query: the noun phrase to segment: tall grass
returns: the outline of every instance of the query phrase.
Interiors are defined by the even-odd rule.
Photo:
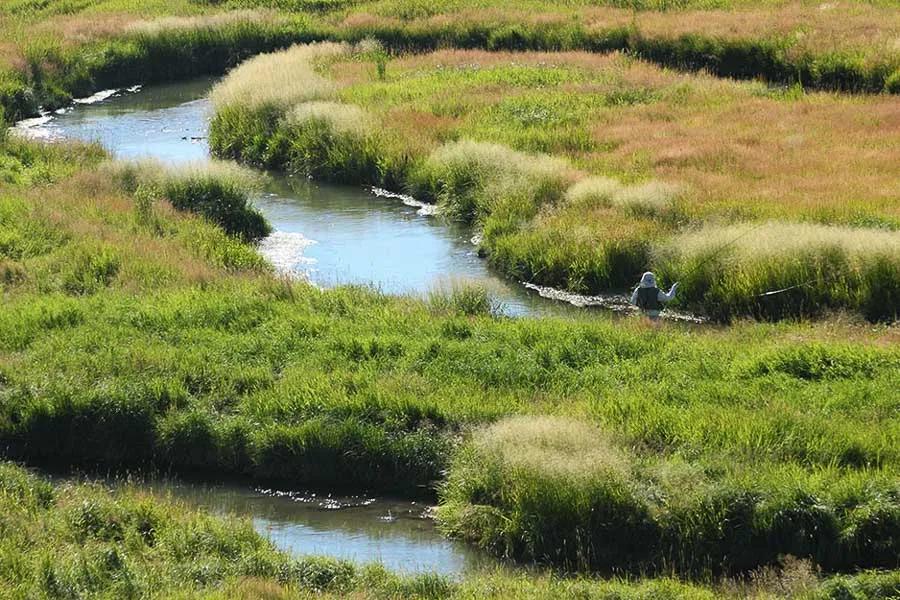
[[[759,78],[789,84],[799,82],[806,87],[869,92],[900,91],[900,63],[891,37],[893,14],[885,8],[852,6],[842,3],[815,8],[793,4],[727,11],[716,5],[691,10],[633,11],[635,6],[581,9],[575,6],[536,2],[529,9],[476,0],[437,7],[392,7],[390,3],[355,3],[344,10],[297,10],[285,3],[231,2],[199,9],[195,4],[148,8],[127,0],[110,4],[30,7],[1,25],[0,30],[11,42],[0,49],[0,104],[10,121],[35,113],[40,105],[57,108],[75,97],[106,87],[161,81],[175,77],[220,73],[255,54],[309,41],[356,41],[375,36],[393,50],[431,50],[442,47],[477,48],[492,50],[577,50],[600,51],[620,50],[676,68],[707,71],[728,77]],[[165,16],[169,12],[189,16]]]
[[[657,262],[668,279],[683,279],[683,296],[686,303],[702,303],[715,317],[726,318],[746,313],[772,318],[818,314],[829,309],[858,310],[871,320],[895,320],[899,312],[894,300],[900,290],[900,232],[809,224],[769,222],[721,227],[710,226],[676,236],[660,247]]]
[[[336,91],[334,83],[316,72],[315,61],[346,56],[349,52],[349,46],[343,44],[323,43],[308,45],[298,45],[281,52],[256,56],[242,64],[212,90],[210,97],[214,107],[220,110],[236,104],[249,111],[267,108],[285,111],[302,102],[332,98]]]
[[[250,242],[257,241],[271,232],[271,227],[260,212],[252,206],[249,197],[261,189],[261,176],[249,170],[230,163],[213,161],[201,164],[192,164],[175,167],[165,167],[154,162],[132,163],[114,163],[106,167],[107,174],[118,180],[125,191],[136,195],[138,201],[151,199],[155,196],[166,200],[176,209],[200,214],[218,225],[228,233]]]
[[[682,299],[693,308],[723,321],[742,314],[770,318],[813,315],[832,310],[859,311],[871,320],[894,318],[883,297],[894,283],[889,260],[871,262],[871,284],[812,281],[801,287],[815,290],[814,294],[783,293],[758,302],[759,294],[793,285],[799,271],[812,272],[823,259],[817,253],[804,253],[802,267],[769,266],[769,275],[754,275],[757,284],[707,294],[719,276],[709,268],[675,267],[674,251],[682,233],[709,223],[772,217],[893,228],[891,201],[882,193],[889,160],[875,159],[877,169],[864,160],[838,180],[830,175],[833,161],[807,151],[787,152],[779,165],[766,163],[755,148],[783,143],[759,122],[786,111],[802,119],[819,110],[828,123],[834,113],[844,122],[852,116],[832,98],[821,97],[810,103],[769,97],[761,102],[759,87],[682,77],[621,57],[525,55],[510,56],[477,52],[441,52],[399,60],[387,81],[376,77],[368,66],[348,55],[324,68],[343,84],[335,94],[346,102],[301,102],[294,108],[256,111],[238,104],[219,111],[214,119],[212,146],[220,154],[329,180],[401,186],[421,199],[438,202],[444,215],[471,223],[481,230],[481,250],[496,267],[519,279],[590,294],[633,286],[642,271],[662,269],[670,280],[694,279]],[[720,101],[727,105],[728,121],[741,120],[733,134],[748,140],[736,146],[704,126],[704,111],[717,110]],[[594,128],[588,142],[553,146],[553,155],[522,151],[549,137],[555,139]],[[808,118],[817,138],[844,153],[847,148],[836,138],[842,125],[824,125],[821,119]],[[843,202],[843,188],[852,180],[874,193],[868,203]],[[889,142],[875,125],[858,133],[875,145]],[[595,141],[612,129],[617,131],[609,153]],[[878,114],[889,119],[890,108],[868,100]],[[543,89],[565,83],[576,88],[558,93]],[[787,253],[770,265],[788,265]],[[668,174],[666,182],[652,177],[654,171]],[[291,65],[301,53],[281,57]],[[858,153],[847,153],[848,161],[860,160]],[[324,75],[312,73],[313,83]],[[685,135],[698,143],[685,144]]]
[[[337,487],[348,485],[426,495],[443,479],[454,530],[499,552],[580,566],[739,570],[776,562],[778,552],[806,556],[827,570],[867,565],[893,566],[897,555],[896,484],[900,453],[897,394],[900,361],[895,328],[832,321],[824,324],[742,323],[726,329],[645,328],[644,323],[592,314],[584,319],[498,319],[468,308],[484,306],[477,294],[444,311],[417,299],[388,297],[363,288],[318,289],[268,276],[251,247],[197,216],[156,201],[145,207],[91,162],[70,174],[72,148],[58,147],[20,162],[20,180],[0,190],[0,261],[17,274],[4,283],[0,311],[0,443],[8,456],[57,465],[159,467],[184,472]],[[555,418],[499,424],[482,444],[466,442],[468,432],[513,415]],[[606,535],[638,541],[621,555]],[[237,255],[256,267],[228,267]],[[17,145],[8,156],[28,155]],[[139,173],[125,189],[139,188]],[[41,179],[40,171],[64,178]]]
[[[456,313],[464,316],[493,315],[499,314],[502,308],[500,303],[495,297],[494,291],[488,283],[482,281],[455,278],[437,282],[427,294],[427,300],[431,307],[439,312]]]
[[[501,555],[547,562],[571,569],[678,570],[692,572],[745,570],[774,561],[780,554],[807,557],[828,569],[862,565],[896,568],[896,559],[884,560],[881,549],[896,553],[896,529],[900,503],[892,474],[874,471],[859,475],[830,468],[811,473],[787,467],[754,469],[753,473],[721,477],[683,470],[684,464],[664,457],[639,460],[592,426],[571,420],[542,417],[518,417],[499,422],[475,433],[469,445],[456,455],[443,488],[439,519],[449,533],[468,539]],[[859,537],[864,530],[870,545],[879,548],[878,557],[868,551]]]
[[[74,481],[53,483],[9,462],[0,464],[0,502],[6,534],[0,540],[0,592],[6,597],[60,597],[281,598],[393,598],[433,600],[473,598],[571,598],[597,595],[636,600],[650,596],[690,600],[718,598],[769,598],[788,589],[807,599],[839,598],[849,593],[863,600],[885,599],[898,588],[895,573],[873,572],[819,579],[803,561],[787,562],[783,568],[769,569],[753,578],[753,585],[685,583],[671,578],[607,579],[560,577],[550,573],[517,574],[499,570],[473,573],[458,581],[432,573],[405,575],[393,573],[378,564],[364,565],[322,556],[291,557],[276,550],[244,520],[221,515],[211,516],[186,506],[142,483],[114,482],[112,491],[107,484]]]
[[[514,151],[502,145],[470,141],[466,140],[445,145],[436,149],[411,176],[410,186],[414,194],[435,199],[444,213],[466,221],[483,223],[488,216],[499,216],[504,222],[500,227],[507,225],[516,226],[517,222],[531,218],[542,205],[558,200],[574,173],[564,161],[547,156],[536,156]],[[495,231],[486,226],[486,233]]]

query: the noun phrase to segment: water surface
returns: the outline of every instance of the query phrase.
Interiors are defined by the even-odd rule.
[[[391,294],[424,294],[455,279],[484,281],[509,315],[577,314],[577,310],[566,303],[550,300],[492,270],[477,254],[469,227],[423,213],[418,206],[409,206],[396,197],[382,197],[363,187],[330,185],[273,174],[264,194],[253,200],[274,227],[274,235],[261,244],[261,250],[279,269],[302,275],[317,285],[366,284]],[[120,159],[151,158],[169,163],[202,162],[210,159],[207,136],[210,108],[206,95],[215,80],[204,78],[186,82],[151,86],[139,90],[97,95],[93,100],[50,115],[31,129],[32,135],[48,138],[69,138],[100,143]]]
[[[392,571],[407,573],[431,572],[454,576],[496,563],[487,556],[463,543],[446,539],[440,535],[428,513],[431,507],[420,502],[363,496],[351,497],[250,488],[229,484],[210,485],[165,481],[143,484],[144,488],[155,493],[169,495],[191,506],[216,513],[249,518],[258,532],[267,537],[280,549],[298,556],[323,555],[364,563],[379,562]]]

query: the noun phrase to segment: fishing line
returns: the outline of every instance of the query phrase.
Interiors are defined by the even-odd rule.
[[[757,298],[771,296],[775,295],[808,285],[815,283],[818,279],[812,279],[805,282],[777,290],[769,291],[756,295]]]

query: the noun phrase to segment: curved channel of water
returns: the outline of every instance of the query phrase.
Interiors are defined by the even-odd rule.
[[[276,230],[259,248],[278,269],[302,275],[321,287],[347,283],[373,285],[388,293],[424,293],[444,279],[457,277],[487,281],[510,314],[562,314],[578,310],[547,299],[493,273],[477,255],[468,229],[429,215],[397,198],[356,187],[326,185],[273,174],[264,193],[253,200]],[[494,561],[464,544],[442,538],[422,503],[384,498],[335,497],[226,485],[208,485],[169,481],[140,483],[143,489],[173,497],[197,508],[249,518],[256,529],[281,549],[297,555],[326,555],[361,562],[378,562],[398,572],[432,572],[455,576]],[[119,159],[151,158],[170,163],[209,161],[207,138],[209,105],[205,97],[214,80],[208,78],[182,83],[99,93],[66,109],[18,124],[16,128],[29,137],[48,139],[75,139],[101,143]]]
[[[276,230],[272,237],[261,243],[261,251],[280,270],[298,274],[325,288],[344,283],[370,285],[390,294],[423,294],[453,279],[484,281],[508,315],[575,315],[581,311],[567,303],[547,298],[497,273],[477,254],[470,228],[432,215],[391,195],[378,194],[361,187],[331,185],[272,174],[264,194],[253,200]],[[69,138],[100,143],[120,159],[150,158],[171,163],[209,161],[207,135],[210,107],[206,95],[215,79],[203,78],[186,82],[102,93],[80,101],[70,108],[20,123],[17,127],[32,137],[51,139]]]
[[[205,485],[166,481],[144,483],[141,488],[182,501],[191,506],[221,514],[233,515],[250,519],[256,530],[265,535],[279,548],[297,555],[327,555],[360,563],[379,562],[392,571],[407,573],[429,572],[452,576],[496,564],[494,560],[463,543],[442,538],[428,514],[429,506],[420,502],[363,496],[349,497],[281,491],[272,489],[252,489],[235,485]]]

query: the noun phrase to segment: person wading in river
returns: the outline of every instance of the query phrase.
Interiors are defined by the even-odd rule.
[[[674,299],[677,291],[678,283],[673,284],[668,293],[664,292],[657,287],[656,278],[652,272],[645,272],[642,277],[639,285],[635,289],[630,300],[632,304],[638,307],[642,313],[651,319],[657,319],[664,305]]]

